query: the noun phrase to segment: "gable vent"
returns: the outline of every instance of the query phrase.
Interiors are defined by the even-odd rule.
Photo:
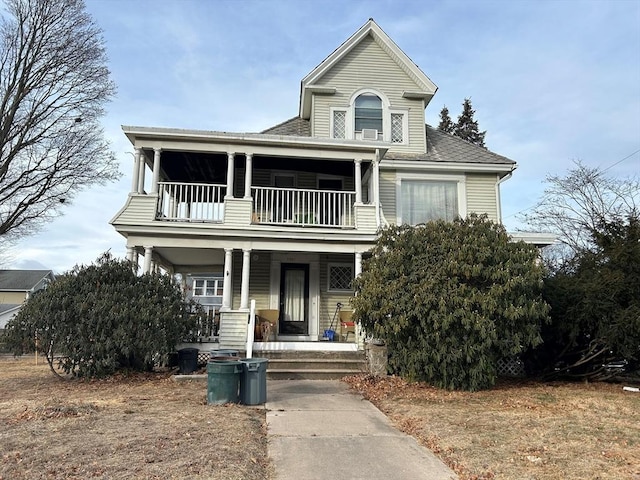
[[[378,140],[378,130],[376,129],[362,129],[362,140]]]

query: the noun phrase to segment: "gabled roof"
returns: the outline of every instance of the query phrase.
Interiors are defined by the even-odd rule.
[[[52,270],[0,270],[0,291],[11,291],[26,292],[30,291],[40,283],[40,282],[47,277],[53,281],[54,277]]]
[[[452,135],[441,131],[425,124],[427,141],[427,154],[406,154],[391,152],[385,154],[384,159],[394,161],[413,161],[466,164],[498,165],[508,167],[507,171],[515,168],[516,162],[504,156],[497,154]],[[264,134],[272,134],[298,136],[303,135],[310,136],[310,121],[298,117],[294,117],[290,119],[263,131]]]
[[[314,85],[323,76],[368,36],[371,36],[412,79],[419,87],[418,91],[404,92],[403,95],[409,98],[424,98],[427,104],[438,88],[422,71],[395,43],[377,24],[371,17],[365,24],[310,72],[301,82],[300,107],[299,116],[304,119],[309,119],[311,108],[311,96],[314,91],[321,93],[332,93],[330,87]]]

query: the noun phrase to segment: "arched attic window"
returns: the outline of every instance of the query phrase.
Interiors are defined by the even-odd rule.
[[[355,131],[359,132],[365,129],[372,129],[377,130],[378,134],[382,134],[383,130],[383,107],[382,100],[374,94],[366,93],[358,96],[355,101]]]

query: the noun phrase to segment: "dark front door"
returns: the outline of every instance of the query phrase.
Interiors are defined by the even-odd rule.
[[[285,335],[308,335],[309,288],[309,264],[295,264],[287,263],[281,265],[280,302],[279,333]]]

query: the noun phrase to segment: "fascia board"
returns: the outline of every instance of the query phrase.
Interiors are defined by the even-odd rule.
[[[509,236],[515,241],[523,241],[529,244],[534,244],[538,246],[547,246],[555,244],[558,240],[558,236],[552,233],[536,232],[508,232]]]
[[[441,171],[460,171],[471,172],[510,173],[517,168],[517,164],[488,164],[470,163],[448,162],[431,162],[420,160],[393,160],[383,159],[380,164],[381,169],[409,170],[422,171],[432,171],[436,170]]]
[[[207,143],[221,143],[241,145],[295,147],[304,148],[359,152],[374,154],[376,150],[380,150],[382,154],[386,153],[388,146],[382,142],[306,137],[249,133],[236,133],[209,131],[187,130],[147,127],[122,126],[123,131],[133,145],[139,146],[141,138],[154,142],[163,141],[189,141]],[[254,153],[249,151],[245,153]]]

